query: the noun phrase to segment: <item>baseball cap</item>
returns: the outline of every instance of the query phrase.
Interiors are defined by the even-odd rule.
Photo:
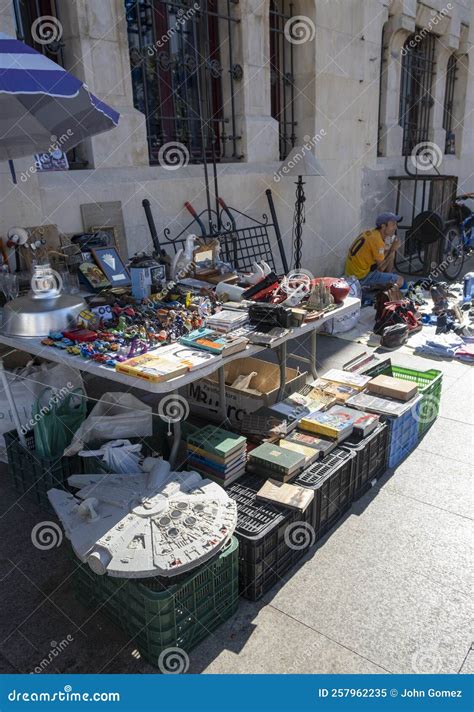
[[[403,219],[403,216],[397,215],[392,212],[384,212],[379,214],[376,220],[376,227],[380,227],[381,225],[390,221],[394,221],[399,222]]]

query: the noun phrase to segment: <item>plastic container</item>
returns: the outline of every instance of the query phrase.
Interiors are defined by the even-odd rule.
[[[177,647],[188,653],[211,632],[235,613],[238,606],[238,541],[234,536],[225,549],[211,562],[202,567],[179,584],[166,586],[154,579],[134,580],[95,575],[87,565],[79,564],[73,575],[73,582],[77,598],[88,607],[96,607],[125,631],[132,639],[143,658],[156,667],[161,653],[167,649]]]
[[[341,517],[350,507],[352,502],[353,480],[355,469],[356,455],[349,450],[338,447],[321,460],[314,463],[295,478],[292,483],[313,489],[315,493],[313,501],[309,508],[311,512],[311,524],[315,533],[315,540],[320,539]]]
[[[389,451],[388,447],[389,439],[389,425],[386,423],[380,423],[374,431],[364,438],[359,438],[353,435],[346,439],[341,445],[342,449],[347,449],[355,453],[356,458],[355,463],[353,480],[352,501],[359,499],[370,487],[373,480],[378,478],[386,471],[387,467]]]
[[[236,500],[238,507],[238,521],[235,533],[239,541],[239,582],[241,595],[253,601],[257,600],[270,590],[315,543],[315,537],[311,523],[312,505],[303,513],[274,505],[257,499],[256,494],[265,480],[254,475],[247,475],[232,483],[226,490],[230,497]]]
[[[387,375],[404,380],[415,382],[418,386],[418,394],[423,397],[418,407],[418,433],[420,437],[423,436],[438,416],[440,400],[442,388],[442,372],[436,369],[432,369],[425,371],[420,371],[394,365],[388,360],[363,372],[366,375],[374,377],[378,375]]]
[[[54,511],[51,506],[47,494],[48,490],[52,488],[67,489],[67,480],[69,476],[83,472],[81,460],[78,456],[68,457],[41,458],[35,450],[34,435],[32,430],[25,435],[27,447],[22,446],[16,430],[4,433],[8,463],[8,473],[11,478],[15,490],[37,504],[41,508],[50,512]]]
[[[70,457],[58,456],[54,458],[41,458],[35,450],[34,432],[30,431],[25,435],[26,443],[26,448],[21,444],[16,430],[4,433],[8,463],[8,473],[11,478],[15,491],[23,495],[46,511],[54,512],[47,496],[48,490],[53,488],[70,490],[67,480],[72,474],[105,474],[109,473],[104,463],[98,458],[83,458],[78,455]],[[156,438],[130,438],[131,442],[142,442],[142,453],[145,457],[152,456],[157,457],[160,452],[160,444]]]
[[[389,428],[388,466],[392,468],[396,467],[417,445],[419,438],[419,412],[422,396],[419,395],[415,398],[412,406],[408,408],[403,414],[397,417],[387,416],[382,416]]]

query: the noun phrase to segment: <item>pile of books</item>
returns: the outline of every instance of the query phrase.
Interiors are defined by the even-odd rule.
[[[205,477],[211,479],[224,487],[234,481],[245,472],[246,462],[246,438],[212,425],[208,425],[188,436],[188,454],[187,463],[188,469],[196,470]]]
[[[207,351],[213,354],[219,354],[223,356],[227,356],[245,349],[249,341],[244,337],[234,337],[233,334],[220,332],[206,327],[202,327],[184,336],[179,339],[180,343],[192,348]]]
[[[237,329],[248,322],[248,312],[229,310],[223,309],[223,310],[214,314],[206,319],[206,326],[220,332],[226,333]]]
[[[302,418],[299,425],[301,429],[319,435],[325,436],[339,442],[350,436],[353,432],[362,437],[369,435],[378,425],[379,419],[376,415],[352,408],[340,406],[333,406],[328,411],[312,413],[310,416]]]

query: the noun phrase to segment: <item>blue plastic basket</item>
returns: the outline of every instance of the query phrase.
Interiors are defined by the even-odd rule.
[[[389,443],[388,466],[392,468],[397,466],[417,445],[419,438],[419,407],[422,397],[418,396],[410,407],[401,415],[397,417],[385,416],[384,420],[388,423],[390,431],[389,436]]]

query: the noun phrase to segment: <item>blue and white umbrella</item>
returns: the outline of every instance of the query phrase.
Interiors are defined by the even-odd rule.
[[[84,84],[57,64],[24,43],[0,32],[0,160],[8,160],[50,151],[57,145],[64,153],[88,137],[110,130],[118,124],[119,113],[94,96]]]

